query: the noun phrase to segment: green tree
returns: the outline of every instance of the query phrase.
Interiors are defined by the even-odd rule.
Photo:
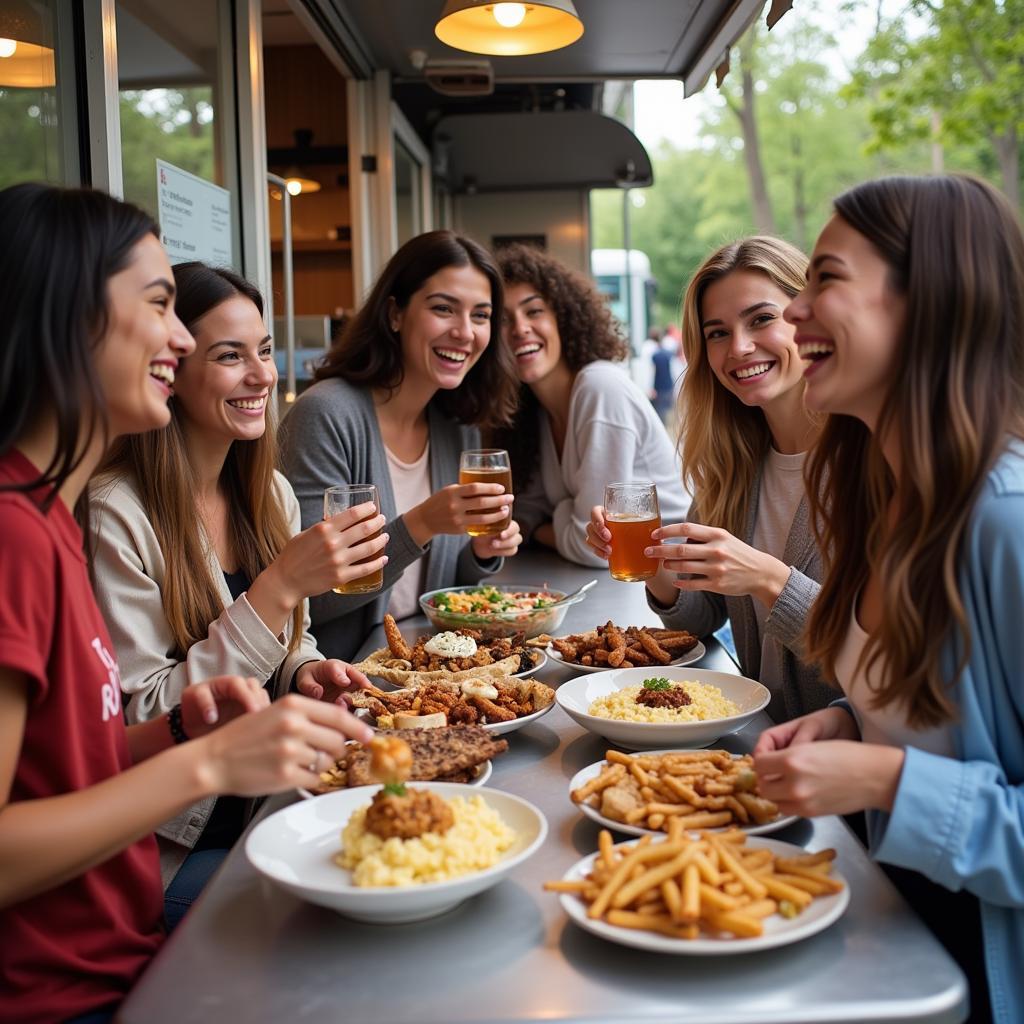
[[[908,0],[904,11],[887,21],[882,19],[853,79],[850,92],[869,100],[874,149],[889,151],[920,142],[934,143],[933,170],[948,165],[975,170],[995,179],[1017,210],[1021,202],[1021,143],[1024,130],[1024,0]],[[906,15],[916,16],[924,31],[916,38],[907,38]]]

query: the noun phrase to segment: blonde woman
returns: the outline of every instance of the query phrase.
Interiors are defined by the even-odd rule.
[[[343,703],[343,690],[367,681],[342,661],[324,660],[308,630],[307,598],[367,572],[353,563],[370,556],[380,566],[387,537],[367,539],[383,525],[383,517],[358,522],[373,507],[351,510],[300,533],[298,503],[285,478],[275,470],[276,442],[271,411],[277,377],[258,290],[233,272],[193,262],[174,267],[177,313],[195,339],[196,351],[177,366],[169,427],[123,438],[112,451],[91,489],[96,594],[119,656],[128,722],[142,722],[168,712],[195,681],[226,672],[256,678],[274,699],[293,689],[309,697]],[[165,883],[181,871],[168,888],[168,901],[188,905],[197,890],[195,882],[199,860],[209,870],[240,835],[248,812],[238,799],[224,798],[193,807],[158,830]],[[359,739],[369,736],[365,726],[346,714],[350,734]],[[183,868],[191,851],[208,854]]]
[[[687,522],[669,524],[654,532],[647,554],[662,561],[657,574],[647,582],[648,602],[667,625],[706,636],[730,620],[743,672],[773,691],[768,713],[778,722],[825,706],[837,696],[799,657],[799,639],[819,586],[821,565],[810,527],[803,478],[804,461],[817,429],[803,402],[803,366],[796,349],[793,327],[783,320],[782,311],[804,285],[808,259],[781,239],[757,236],[730,243],[712,254],[691,279],[683,303],[683,348],[688,367],[681,396],[683,473],[694,496]],[[587,528],[587,542],[600,556],[609,556],[611,535],[598,505]]]

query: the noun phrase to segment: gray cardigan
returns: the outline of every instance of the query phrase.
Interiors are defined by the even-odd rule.
[[[789,579],[765,620],[765,639],[780,644],[783,675],[781,691],[773,695],[767,710],[773,721],[782,722],[827,706],[841,696],[841,691],[825,682],[817,669],[800,661],[801,637],[808,613],[819,592],[822,573],[821,560],[810,526],[806,495],[800,502],[787,538],[783,561],[791,567]],[[688,592],[680,591],[674,605],[666,609],[647,591],[648,603],[667,627],[685,629],[702,637],[714,633],[729,617],[742,671],[748,678],[759,679],[762,650],[753,598],[749,596],[726,596],[706,591]],[[753,496],[743,539],[748,545],[752,542],[759,504],[761,475],[759,470],[753,484]]]
[[[283,422],[281,437],[282,465],[300,503],[302,527],[307,528],[323,518],[323,493],[328,486],[362,483],[376,484],[389,538],[383,590],[366,595],[338,595],[330,591],[309,601],[313,635],[323,656],[351,660],[372,628],[382,622],[390,589],[407,567],[427,555],[426,590],[477,582],[502,568],[502,558],[478,562],[465,535],[438,535],[422,548],[412,539],[402,517],[397,515],[391,480],[371,390],[357,387],[337,377],[316,383],[300,397]],[[460,451],[481,446],[477,428],[456,424],[432,405],[428,409],[431,487],[433,492],[458,481]]]

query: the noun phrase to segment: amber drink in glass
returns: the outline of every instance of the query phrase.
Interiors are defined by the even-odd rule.
[[[360,484],[330,487],[324,492],[324,519],[329,518],[349,508],[369,502],[373,502],[374,510],[365,518],[372,518],[379,514],[379,498],[376,486],[371,484]],[[379,568],[374,571],[333,588],[334,592],[342,595],[370,593],[380,590],[383,584],[383,568]],[[370,540],[380,536],[379,530],[370,538],[365,539]],[[362,561],[375,561],[379,554]]]
[[[512,494],[512,480],[508,451],[495,449],[462,451],[460,458],[459,484],[478,483],[501,484],[507,494]],[[511,524],[511,508],[509,514],[501,521],[487,525],[467,527],[467,533],[471,536],[498,534]],[[492,509],[471,509],[470,513],[477,514],[496,510]]]
[[[605,520],[611,535],[610,573],[613,579],[629,582],[642,581],[654,576],[658,568],[658,560],[644,555],[644,549],[652,545],[651,533],[662,526],[655,484],[612,483],[605,488]]]

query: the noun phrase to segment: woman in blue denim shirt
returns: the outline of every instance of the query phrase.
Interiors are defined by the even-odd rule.
[[[1012,208],[996,190],[975,178],[942,176],[928,179],[894,178],[867,183],[840,197],[814,251],[807,286],[786,310],[807,368],[807,404],[830,415],[808,472],[807,491],[816,501],[828,572],[808,625],[808,655],[843,686],[845,702],[766,731],[754,752],[763,793],[788,813],[815,815],[867,810],[872,853],[964,968],[971,986],[972,1020],[1018,1021],[1024,1003],[1024,715],[1024,237]]]

